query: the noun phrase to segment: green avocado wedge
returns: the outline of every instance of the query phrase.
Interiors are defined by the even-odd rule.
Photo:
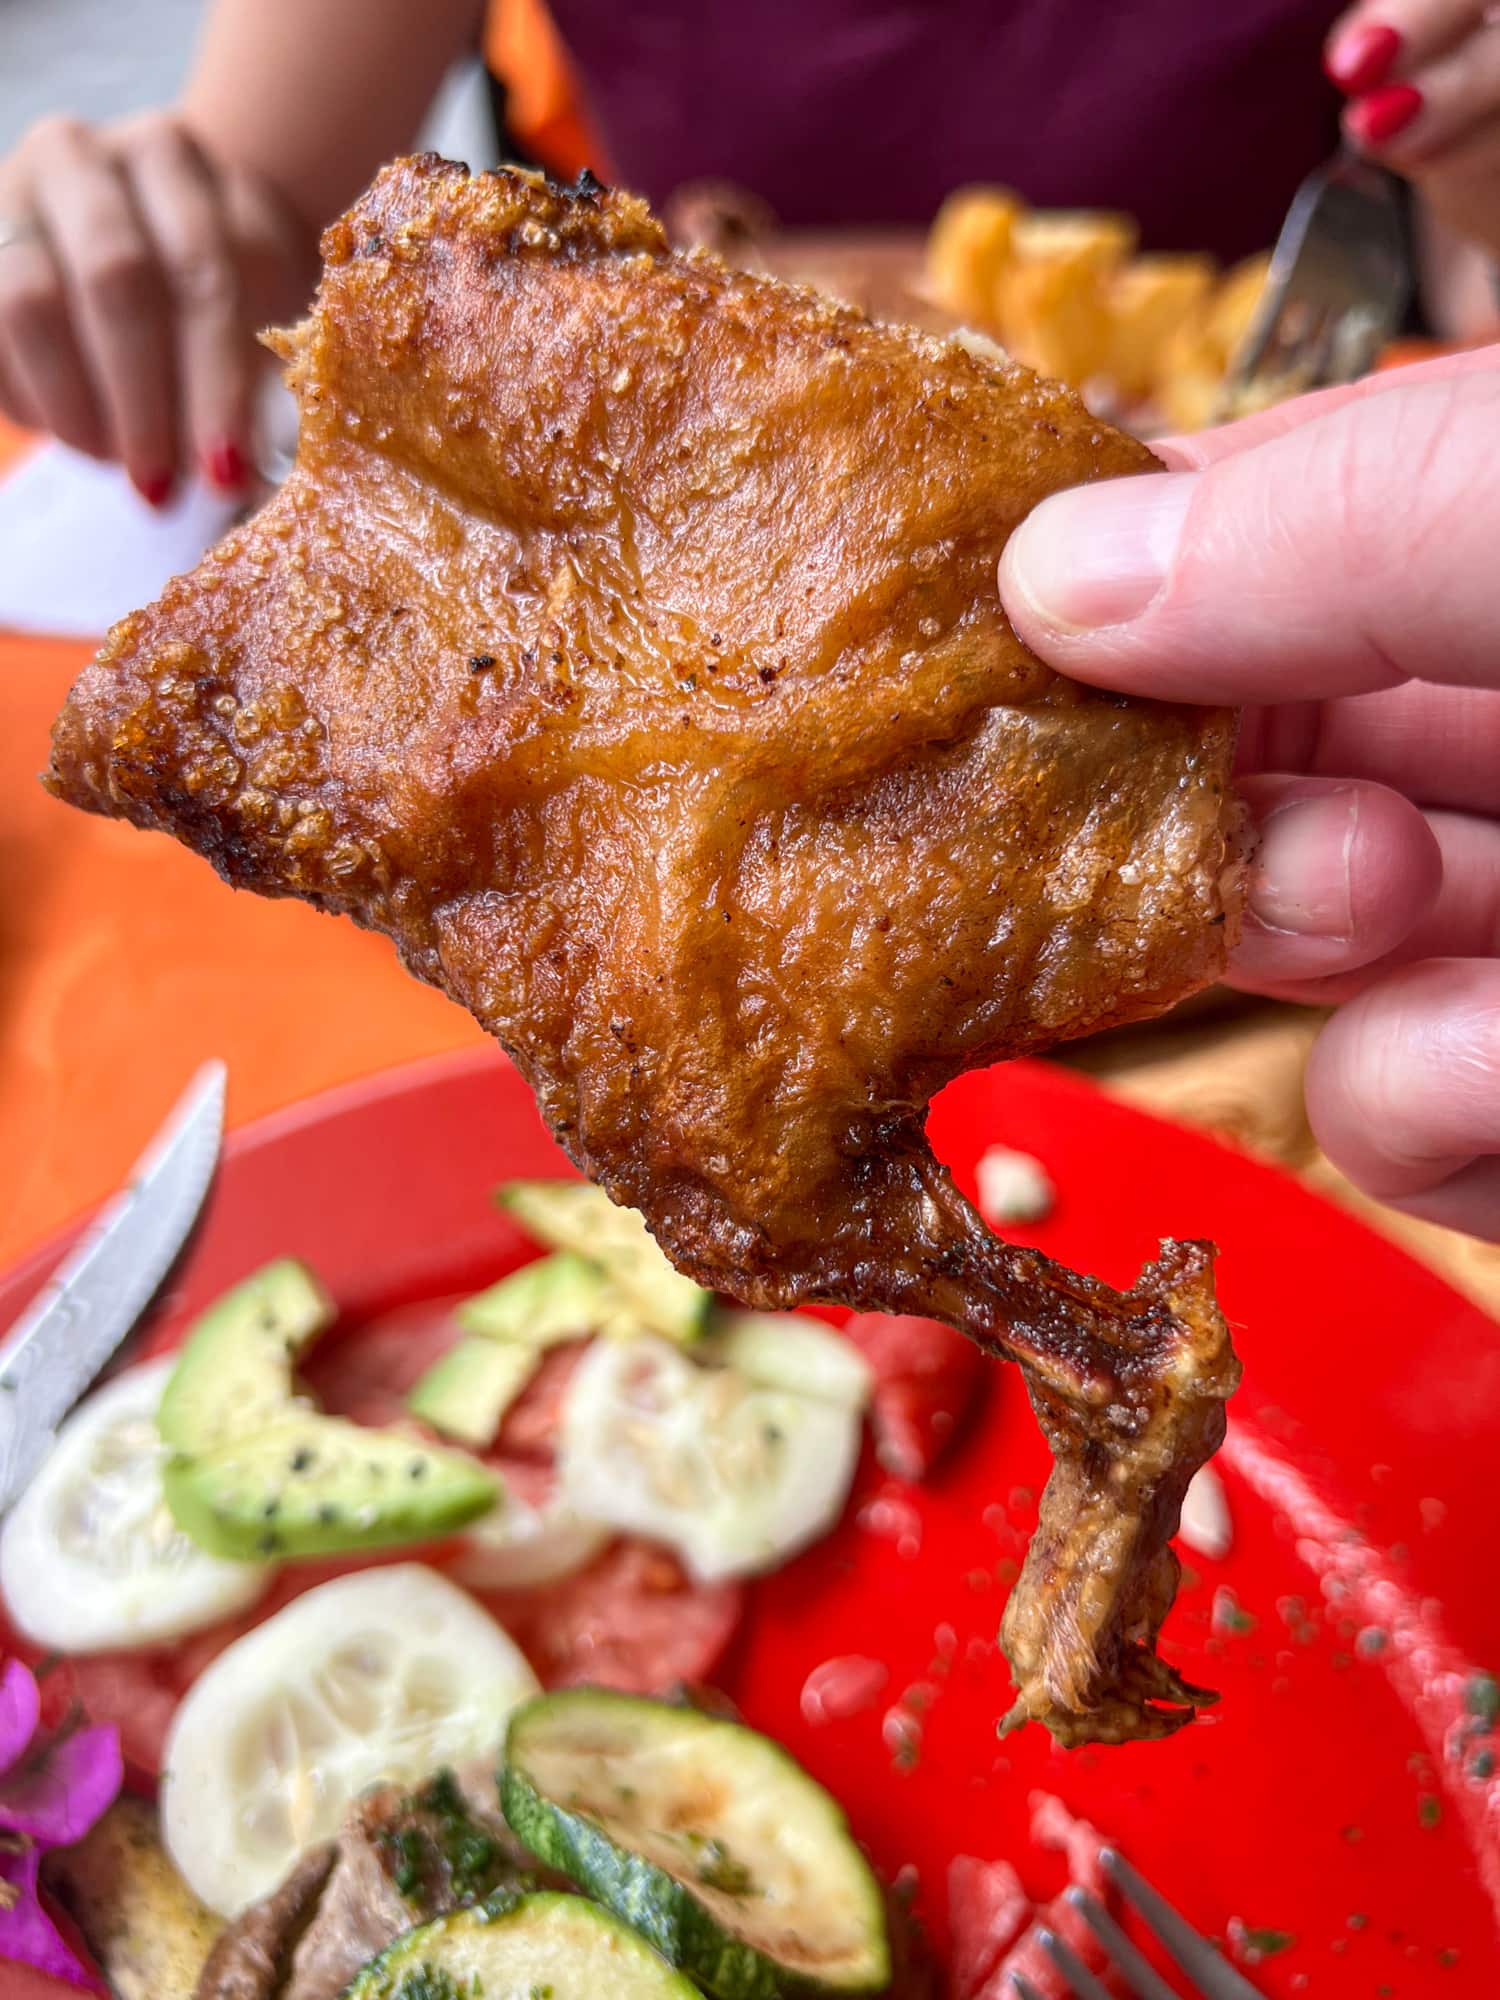
[[[516,1181],[499,1188],[495,1200],[540,1241],[553,1249],[568,1251],[596,1266],[639,1320],[643,1329],[678,1342],[691,1342],[703,1332],[713,1304],[713,1295],[673,1267],[636,1211],[616,1205],[602,1189],[589,1183],[557,1181]]]
[[[611,1914],[581,1897],[543,1892],[513,1898],[501,1897],[435,1920],[405,1934],[357,1975],[343,2000],[539,2000],[700,2000],[694,1988]]]
[[[367,1427],[323,1413],[296,1385],[295,1366],[336,1316],[333,1302],[308,1267],[286,1257],[267,1265],[224,1295],[195,1322],[164,1390],[156,1421],[168,1453],[162,1472],[163,1492],[173,1518],[206,1552],[225,1559],[260,1561],[365,1551],[433,1540],[463,1527],[493,1506],[501,1489],[479,1460],[396,1429]]]
[[[748,1728],[694,1710],[598,1689],[580,1688],[539,1697],[512,1716],[501,1784],[502,1809],[513,1831],[541,1861],[565,1874],[644,1937],[664,1958],[721,2000],[777,2000],[781,1995],[877,1993],[889,1985],[891,1965],[882,1892],[838,1805],[782,1748]]]
[[[335,1319],[335,1305],[311,1269],[294,1258],[280,1258],[264,1266],[215,1301],[192,1325],[163,1395],[156,1420],[164,1443],[174,1450],[193,1452],[213,1447],[232,1434],[241,1436],[291,1401],[294,1366]]]
[[[534,1373],[538,1358],[537,1350],[517,1343],[468,1334],[428,1369],[415,1385],[405,1401],[412,1414],[445,1436],[479,1451],[494,1443],[506,1413]]]
[[[175,1521],[206,1552],[225,1559],[262,1561],[344,1553],[434,1540],[463,1527],[493,1507],[501,1488],[480,1462],[464,1453],[447,1451],[395,1430],[371,1428],[295,1406],[282,1418],[198,1457],[172,1457],[162,1471],[164,1496]]]

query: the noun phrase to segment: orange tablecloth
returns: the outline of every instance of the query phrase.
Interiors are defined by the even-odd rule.
[[[383,1066],[473,1042],[480,1032],[462,1011],[402,971],[388,942],[294,904],[230,893],[198,859],[166,839],[71,811],[48,798],[38,784],[52,719],[90,647],[0,632],[0,1251],[1,1265],[116,1187],[197,1061],[218,1054],[230,1065],[230,1118],[237,1122]],[[0,476],[22,442],[0,427]]]

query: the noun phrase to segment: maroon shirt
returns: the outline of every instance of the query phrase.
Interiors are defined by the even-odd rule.
[[[924,224],[955,185],[978,180],[1009,185],[1038,207],[1104,206],[1134,214],[1147,248],[1212,250],[1227,260],[1271,244],[1299,179],[1335,147],[1339,99],[1320,73],[1320,47],[1341,0],[550,0],[614,174],[659,202],[682,181],[724,178],[760,194],[789,226]]]

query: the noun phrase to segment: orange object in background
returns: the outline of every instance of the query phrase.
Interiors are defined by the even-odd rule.
[[[221,1055],[229,1064],[229,1117],[235,1124],[319,1090],[410,1059],[482,1042],[482,1034],[461,1009],[406,974],[386,940],[325,919],[305,905],[232,894],[193,856],[168,839],[67,810],[39,787],[52,719],[93,648],[87,641],[24,637],[0,628],[0,1237],[0,1268],[119,1185],[197,1062]],[[0,479],[28,443],[0,420]]]
[[[495,0],[489,11],[483,46],[485,62],[507,91],[506,116],[513,136],[527,154],[560,179],[574,180],[585,165],[608,179],[603,151],[590,130],[573,69],[559,34],[543,0]]]

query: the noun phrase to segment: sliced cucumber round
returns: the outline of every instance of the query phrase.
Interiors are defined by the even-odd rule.
[[[544,1994],[548,2000],[699,2000],[694,1988],[611,1914],[578,1896],[537,1892],[514,1900],[501,1898],[440,1918],[405,1934],[361,1972],[347,1989],[344,2000],[536,2000]]]
[[[892,1975],[882,1892],[837,1803],[779,1746],[745,1727],[691,1710],[593,1688],[542,1696],[517,1710],[510,1723],[501,1789],[504,1815],[519,1838],[545,1863],[563,1872],[633,1927],[668,1960],[722,2000],[773,2000],[787,1992],[868,1993],[884,1990]]]

